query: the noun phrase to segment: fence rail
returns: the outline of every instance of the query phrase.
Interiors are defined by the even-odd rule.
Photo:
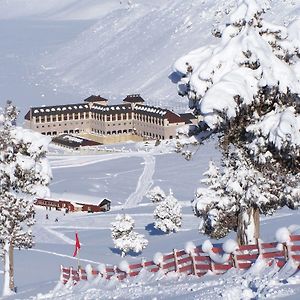
[[[189,275],[203,276],[209,271],[213,272],[216,274],[222,274],[232,268],[243,269],[249,269],[256,260],[260,257],[265,259],[267,266],[275,262],[279,268],[284,266],[287,260],[293,259],[300,270],[300,235],[292,235],[288,243],[270,242],[267,243],[259,241],[253,245],[245,245],[241,246],[232,253],[228,254],[225,262],[221,262],[214,257],[221,258],[226,254],[223,250],[222,244],[215,244],[211,250],[215,255],[211,255],[203,251],[201,245],[196,247],[189,252],[174,249],[173,252],[162,255],[161,259],[159,263],[155,263],[154,260],[146,261],[142,260],[141,262],[128,265],[127,271],[122,270],[117,266],[109,265],[99,268],[93,268],[88,271],[82,268],[76,269],[69,267],[65,267],[61,266],[61,281],[65,284],[71,280],[73,284],[95,278],[99,276],[107,279],[116,278],[120,280],[127,278],[137,276],[143,268],[150,272],[156,272],[161,271],[165,273],[172,272],[182,273]]]

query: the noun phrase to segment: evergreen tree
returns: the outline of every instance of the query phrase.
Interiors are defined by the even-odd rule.
[[[144,236],[138,233],[133,231],[134,227],[134,220],[130,215],[126,214],[122,215],[118,214],[114,222],[112,222],[111,234],[115,247],[121,250],[123,258],[129,251],[133,251],[137,253],[140,252],[147,246],[148,242],[144,237]]]
[[[181,206],[178,201],[173,195],[171,191],[170,194],[161,202],[158,205],[154,211],[154,220],[155,220],[154,224],[155,228],[159,229],[166,233],[175,232],[177,232],[181,225],[182,216],[181,211]]]
[[[193,204],[195,214],[201,218],[201,222],[199,228],[201,232],[209,235],[214,238],[221,238],[225,236],[232,230],[237,231],[239,244],[244,244],[255,243],[259,235],[259,213],[267,214],[271,214],[282,205],[278,191],[279,188],[275,181],[270,180],[266,180],[262,173],[258,171],[251,165],[251,161],[243,156],[241,150],[237,149],[236,152],[231,154],[229,158],[223,160],[223,168],[220,172],[212,163],[209,169],[205,174],[208,177],[202,181],[209,187],[198,189]]]
[[[213,201],[205,201],[204,197],[197,195],[197,208],[205,223],[200,226],[207,233],[220,232],[215,235],[221,237],[233,228],[239,232],[239,243],[255,240],[254,232],[258,232],[258,222],[250,216],[254,211],[265,214],[271,214],[277,209],[286,205],[291,208],[297,208],[300,201],[299,185],[300,161],[300,74],[298,70],[300,65],[300,41],[299,36],[300,20],[295,20],[287,27],[275,25],[265,21],[262,16],[268,8],[268,1],[252,0],[240,0],[237,8],[231,13],[229,22],[219,30],[217,36],[221,38],[221,43],[203,47],[178,60],[174,68],[183,76],[178,85],[180,95],[188,95],[190,108],[194,109],[196,114],[200,114],[212,132],[220,132],[220,144],[223,151],[224,161],[221,179],[228,173],[228,179],[236,178],[236,182],[241,186],[243,192],[234,197],[227,189],[225,184],[220,185],[219,193],[235,203],[232,211],[230,203],[227,209],[222,210],[217,204],[212,212]],[[256,200],[250,201],[246,200],[244,195],[252,195],[255,189],[266,197],[263,205]],[[222,222],[210,222],[217,219],[213,215],[220,209],[219,218]],[[214,227],[224,223],[224,233]],[[231,227],[226,225],[232,222],[232,218],[237,219]],[[239,182],[244,178],[248,184]],[[214,189],[209,189],[210,193],[215,193]],[[249,172],[242,172],[243,168]],[[245,222],[238,222],[239,218]],[[257,175],[259,180],[254,180]]]
[[[8,295],[12,293],[14,289],[14,278],[13,251],[14,247],[23,248],[30,248],[33,244],[33,238],[31,228],[34,223],[34,213],[33,201],[36,196],[40,197],[44,197],[48,194],[48,190],[47,186],[51,179],[51,171],[46,157],[47,147],[49,142],[47,138],[40,135],[16,126],[16,120],[18,113],[15,107],[9,100],[1,117],[0,139],[0,237],[4,260],[4,272],[3,295]]]
[[[146,196],[154,203],[157,203],[163,201],[166,197],[166,196],[164,192],[159,186],[156,186],[148,192]]]

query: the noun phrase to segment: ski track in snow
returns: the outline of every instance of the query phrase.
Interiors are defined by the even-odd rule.
[[[60,233],[54,230],[50,227],[43,226],[45,227],[43,228],[51,234],[57,237],[62,240],[66,243],[72,245],[76,244],[75,243],[75,240],[71,239],[67,237],[62,233]]]
[[[68,255],[57,253],[52,251],[48,251],[39,249],[28,249],[28,251],[32,251],[37,252],[49,254],[57,256],[69,258],[69,259],[78,260],[78,259],[79,258]],[[99,264],[99,262],[91,261],[93,260],[84,259],[80,258],[80,261],[83,261],[89,263],[95,264]]]
[[[126,154],[122,153],[119,153],[115,154],[96,155],[90,156],[77,156],[65,159],[59,160],[50,160],[51,168],[53,169],[72,168],[86,166],[98,163],[115,159],[130,157],[137,156],[142,156],[142,154],[134,153],[131,154],[127,153]]]
[[[138,181],[136,191],[129,196],[124,205],[124,208],[127,208],[137,206],[139,202],[143,199],[143,197],[148,191],[152,185],[153,183],[152,177],[153,177],[155,170],[155,157],[152,155],[147,155],[143,157],[145,161],[144,166],[144,170]]]

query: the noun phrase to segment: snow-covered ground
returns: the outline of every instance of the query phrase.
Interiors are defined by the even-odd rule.
[[[141,257],[150,258],[157,252],[169,252],[174,248],[183,249],[187,240],[199,245],[208,238],[198,233],[198,220],[192,213],[190,202],[210,159],[218,160],[221,154],[215,149],[217,143],[213,141],[200,146],[190,162],[174,152],[165,154],[138,151],[91,155],[54,152],[50,157],[53,173],[52,194],[68,197],[86,197],[96,202],[104,197],[112,199],[112,211],[105,213],[86,214],[80,213],[70,214],[38,208],[36,216],[37,222],[34,228],[35,246],[29,250],[15,251],[15,271],[18,294],[10,299],[44,299],[197,299],[269,299],[273,297],[283,297],[294,300],[300,297],[299,276],[272,268],[261,270],[254,269],[243,274],[232,271],[221,277],[207,276],[200,279],[171,276],[160,278],[147,275],[121,284],[107,283],[47,293],[55,287],[59,279],[60,264],[76,266],[77,260],[72,257],[77,229],[82,246],[80,257],[81,264],[118,263],[121,259],[119,252],[114,249],[110,233],[110,224],[118,213],[126,212],[135,219],[136,230],[149,240],[149,244],[142,254],[127,257],[127,261],[140,261]],[[126,1],[112,0],[95,1],[63,0],[10,0],[0,2],[0,73],[1,107],[8,98],[14,100],[24,114],[29,106],[77,102],[93,93],[110,96],[117,102],[127,93],[141,92],[144,97],[154,104],[169,105],[183,110],[186,106],[185,100],[177,96],[175,86],[168,77],[172,71],[171,67],[176,59],[191,50],[212,41],[210,33],[212,23],[222,18],[214,13],[234,1],[173,0],[161,1],[135,0],[129,9]],[[159,184],[167,193],[170,188],[183,205],[183,227],[177,234],[160,235],[153,227],[153,215],[154,205],[144,196],[148,189]],[[273,240],[277,228],[299,223],[299,212],[283,209],[271,217],[262,217],[261,239]],[[299,1],[279,1],[273,1],[274,10],[269,18],[282,22],[300,15]],[[47,212],[50,219],[45,218]]]
[[[218,150],[214,150],[216,142],[212,140],[200,147],[191,161],[186,161],[182,156],[173,153],[163,154],[156,154],[152,152],[138,152],[91,155],[56,155],[50,156],[54,179],[51,185],[51,193],[60,194],[66,193],[87,196],[96,201],[104,195],[112,199],[112,211],[105,213],[70,213],[65,215],[59,211],[47,211],[43,208],[37,208],[37,223],[34,227],[35,245],[31,250],[15,251],[15,269],[18,292],[14,299],[27,299],[39,293],[45,294],[36,298],[61,299],[139,299],[210,299],[223,296],[227,299],[241,299],[238,295],[255,295],[259,289],[261,297],[292,295],[299,292],[299,278],[290,274],[283,274],[274,268],[266,269],[254,275],[249,271],[242,276],[234,271],[221,277],[207,276],[201,279],[170,276],[161,278],[157,276],[151,277],[145,275],[125,283],[102,283],[92,286],[79,286],[75,290],[61,289],[55,294],[48,292],[54,288],[59,278],[60,264],[67,266],[77,266],[77,259],[72,257],[75,240],[75,231],[77,231],[81,242],[80,261],[81,265],[91,264],[96,266],[100,263],[117,264],[121,261],[120,253],[114,248],[110,230],[110,224],[119,212],[126,212],[135,219],[135,230],[145,235],[149,242],[147,248],[140,254],[126,256],[127,261],[139,261],[143,258],[151,259],[156,252],[170,252],[174,248],[184,248],[187,241],[192,241],[198,246],[208,238],[198,233],[198,220],[192,213],[190,201],[210,158],[219,158]],[[162,234],[153,228],[153,213],[155,205],[144,196],[148,189],[158,183],[166,192],[170,187],[183,206],[183,226],[178,233],[167,235]],[[299,223],[299,212],[284,209],[272,217],[262,217],[262,238],[268,241],[273,240],[277,228]],[[47,212],[49,219],[45,218]],[[260,275],[261,281],[257,280]]]

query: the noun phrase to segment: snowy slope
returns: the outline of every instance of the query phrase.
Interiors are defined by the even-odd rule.
[[[170,187],[183,205],[183,227],[177,234],[164,235],[152,229],[154,204],[145,197],[126,210],[135,220],[135,229],[149,240],[149,244],[143,252],[137,255],[127,255],[126,260],[130,262],[139,262],[142,258],[151,259],[156,252],[168,253],[174,248],[183,249],[187,241],[193,241],[195,245],[201,245],[207,237],[198,233],[198,219],[193,214],[189,201],[192,197],[201,175],[207,166],[207,161],[213,157],[219,157],[218,151],[213,150],[215,144],[210,142],[202,145],[191,161],[187,161],[177,154],[167,154],[159,155],[147,152],[138,152],[94,155],[55,155],[51,157],[54,179],[50,188],[57,194],[71,191],[95,197],[104,193],[112,200],[113,209],[109,212],[92,214],[78,213],[64,215],[62,211],[48,211],[38,207],[36,216],[37,222],[33,229],[36,245],[30,250],[15,251],[16,284],[18,285],[18,294],[12,299],[28,299],[40,293],[35,299],[156,299],[222,299],[222,295],[228,295],[226,299],[252,299],[245,296],[295,296],[290,299],[299,299],[299,274],[279,272],[277,268],[261,269],[256,273],[247,272],[242,276],[234,271],[221,277],[207,276],[202,278],[178,277],[171,274],[167,277],[146,275],[122,284],[111,282],[100,282],[93,285],[81,285],[74,289],[60,289],[54,293],[49,291],[53,289],[59,279],[59,265],[76,266],[77,261],[72,255],[74,248],[74,232],[78,232],[82,247],[80,253],[80,262],[82,266],[89,264],[96,266],[100,263],[118,264],[122,259],[114,247],[111,237],[110,225],[118,213],[125,212],[122,209],[132,194],[143,190],[149,183],[158,184],[167,192]],[[266,241],[274,240],[275,231],[280,227],[299,223],[299,212],[286,209],[277,212],[273,217],[262,217],[262,239]],[[155,171],[146,178],[142,175],[149,166],[141,163],[141,159],[147,160],[150,155],[155,162]],[[44,218],[47,212],[49,219]],[[60,220],[55,223],[55,217]]]
[[[235,1],[189,0],[157,0],[153,1],[141,0],[132,1],[133,5],[130,9],[126,1],[112,0],[89,0],[85,1],[73,0],[51,0],[47,1],[29,0],[0,0],[0,39],[6,42],[0,44],[0,78],[1,98],[2,104],[7,99],[13,99],[24,115],[30,105],[47,105],[80,101],[93,93],[114,98],[115,102],[121,101],[126,93],[140,93],[149,101],[156,105],[169,106],[182,110],[186,109],[186,99],[177,95],[176,87],[168,77],[172,72],[172,66],[177,59],[191,50],[213,41],[211,33],[212,24],[226,20],[224,13],[225,7],[231,7]],[[300,14],[300,1],[286,0],[277,0],[272,3],[274,9],[269,18],[280,23],[294,18]]]
[[[194,44],[198,45],[205,43],[211,39],[210,32],[211,23],[218,5],[212,1],[206,3],[202,1],[177,1],[157,1],[158,5],[144,1],[135,1],[139,4],[128,10],[117,10],[110,13],[63,48],[53,55],[52,54],[43,61],[44,65],[54,70],[51,75],[55,73],[65,84],[78,87],[82,92],[99,93],[109,96],[119,97],[128,93],[140,92],[149,100],[158,105],[160,100],[171,99],[179,99],[176,90],[168,77],[171,72],[171,67],[176,58],[181,55]],[[201,27],[201,34],[198,33]]]
[[[54,54],[50,55],[43,60],[43,64],[52,69],[50,76],[56,75],[64,84],[74,86],[83,92],[96,93],[108,96],[114,96],[119,97],[128,93],[140,92],[149,100],[156,104],[163,100],[168,100],[175,106],[174,99],[185,101],[176,94],[176,89],[168,77],[172,71],[171,67],[176,59],[189,51],[205,44],[213,42],[213,38],[211,34],[212,24],[218,21],[225,22],[226,14],[219,13],[226,7],[232,6],[235,1],[171,0],[152,2],[139,0],[134,8],[128,9],[115,10],[109,13],[94,25]],[[274,19],[280,23],[294,18],[299,15],[300,3],[278,0],[273,3],[273,10],[269,18]]]
[[[48,1],[32,0],[27,1],[21,0],[0,0],[0,19],[17,19],[17,18],[59,20],[78,20],[97,19],[114,10],[127,7],[126,1],[112,0],[103,0],[99,1],[95,0],[87,0],[83,1],[77,0],[46,0]]]

